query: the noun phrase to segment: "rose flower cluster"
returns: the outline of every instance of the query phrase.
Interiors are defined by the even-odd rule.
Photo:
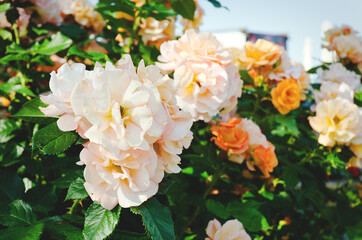
[[[360,72],[362,72],[362,37],[358,36],[358,32],[355,31],[348,26],[345,25],[338,28],[334,28],[329,30],[325,33],[324,40],[325,44],[324,45],[328,50],[335,51],[340,60],[341,60],[347,64],[351,63],[356,64]]]
[[[222,47],[219,41],[209,33],[202,33],[198,34],[193,30],[187,30],[183,36],[177,40],[169,41],[162,44],[160,49],[161,53],[156,64],[161,70],[165,74],[173,73],[176,89],[176,100],[181,109],[191,114],[194,121],[201,120],[208,122],[216,115],[220,113],[223,114],[231,111],[237,105],[237,99],[241,96],[242,86],[243,83],[240,77],[237,67],[232,64],[232,57],[229,51]]]
[[[229,160],[239,164],[242,164],[245,159],[247,159],[246,164],[250,171],[255,171],[255,166],[259,168],[266,178],[269,178],[271,173],[278,164],[278,161],[274,151],[275,149],[274,145],[267,140],[264,134],[262,134],[261,129],[251,120],[244,118],[231,118],[226,122],[220,122],[216,125],[212,125],[210,129],[214,137],[210,139],[214,141],[217,146],[228,153]],[[252,156],[253,160],[250,160]]]
[[[180,155],[184,147],[188,147],[192,139],[192,133],[190,129],[193,123],[190,114],[179,109],[176,102],[173,80],[161,74],[159,69],[153,65],[147,66],[141,61],[136,71],[129,55],[125,55],[124,59],[119,60],[117,68],[107,61],[105,68],[97,63],[93,71],[86,70],[84,64],[75,63],[70,66],[66,64],[62,65],[57,72],[52,72],[49,84],[52,93],[41,97],[42,101],[49,106],[40,110],[47,116],[60,116],[57,122],[59,129],[63,131],[76,131],[81,137],[89,140],[80,154],[80,165],[85,165],[84,175],[85,181],[84,186],[92,200],[100,202],[104,208],[111,209],[118,204],[124,207],[137,206],[158,192],[158,185],[164,176],[164,172],[171,173],[179,172]]]
[[[271,99],[274,106],[281,114],[287,114],[291,111],[299,108],[300,102],[306,99],[306,91],[310,86],[310,80],[302,65],[293,63],[289,58],[285,49],[278,45],[266,40],[258,39],[255,43],[249,42],[245,44],[243,49],[230,49],[233,54],[234,64],[241,69],[248,71],[250,76],[254,79],[254,85],[259,86],[266,84],[271,90]]]
[[[336,145],[336,144],[349,146],[351,150],[356,156],[350,160],[356,163],[357,166],[359,161],[359,166],[361,166],[362,156],[362,108],[360,108],[353,102],[354,96],[360,85],[360,76],[355,73],[356,72],[349,71],[340,63],[333,63],[327,70],[318,69],[319,78],[321,82],[320,91],[313,91],[316,104],[312,109],[316,111],[316,116],[309,118],[310,125],[319,135],[318,141],[322,146],[332,147]]]

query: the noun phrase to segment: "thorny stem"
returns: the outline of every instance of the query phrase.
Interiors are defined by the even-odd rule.
[[[74,200],[74,201],[68,212],[68,214],[72,214],[76,206],[81,200],[79,199],[78,199]]]

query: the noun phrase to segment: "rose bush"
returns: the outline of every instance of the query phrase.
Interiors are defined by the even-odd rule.
[[[361,36],[347,25],[325,32],[324,46],[337,55],[336,62],[323,64],[307,71],[299,64],[292,61],[284,48],[266,40],[246,43],[241,49],[233,48],[227,49],[210,33],[198,32],[204,11],[196,0],[99,0],[96,7],[86,0],[67,1],[59,0],[4,0],[0,5],[0,239],[188,239],[241,239],[360,239],[362,186],[361,182],[362,150]],[[176,36],[176,27],[183,27],[182,36]],[[223,7],[218,1],[208,0],[216,7]],[[319,84],[310,84],[311,77],[318,80]]]

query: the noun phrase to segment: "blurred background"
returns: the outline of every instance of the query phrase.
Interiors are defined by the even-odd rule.
[[[321,49],[323,32],[334,26],[339,26],[344,24],[349,25],[359,32],[362,32],[362,0],[305,0],[301,1],[273,0],[256,0],[252,1],[238,0],[221,0],[220,2],[230,10],[219,8],[215,8],[207,0],[200,0],[199,2],[205,12],[202,25],[199,31],[208,31],[214,33],[225,45],[229,46],[242,47],[246,39],[246,33],[266,34],[277,35],[274,39],[287,37],[286,45],[289,55],[294,61],[302,63],[307,69],[313,66],[320,65],[320,58],[324,61],[330,61],[331,56],[329,52]]]

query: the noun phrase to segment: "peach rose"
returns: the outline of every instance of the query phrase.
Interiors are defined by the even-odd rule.
[[[342,36],[335,37],[331,46],[332,49],[335,50],[339,58],[344,59],[348,59],[354,63],[358,64],[358,63],[362,61],[362,39],[359,37],[355,35],[340,35]]]
[[[170,41],[161,45],[161,55],[157,58],[160,62],[155,64],[165,73],[170,73],[174,71],[175,86],[177,90],[176,94],[177,104],[181,109],[190,113],[194,120],[201,120],[208,122],[217,114],[221,112],[221,114],[229,112],[237,105],[237,98],[241,96],[242,81],[239,74],[237,67],[231,64],[232,58],[229,52],[220,46],[220,42],[213,36],[209,33],[202,33],[198,34],[193,30],[187,30],[183,36],[178,40]]]
[[[162,43],[174,39],[175,35],[175,18],[171,17],[165,20],[160,21],[155,19],[156,18],[149,17],[149,18],[141,20],[139,33],[142,37],[143,42],[147,45],[152,46],[150,45],[154,45],[159,49]]]
[[[329,82],[322,82],[320,89],[320,91],[313,91],[313,93],[315,100],[316,104],[324,100],[328,100],[333,99],[338,97],[346,99],[352,102],[353,102],[354,93],[352,89],[345,83],[337,84],[339,83]]]
[[[79,165],[85,165],[84,176],[85,180],[84,187],[93,201],[99,201],[104,208],[111,210],[118,204],[124,208],[134,206],[138,206],[152,196],[157,193],[158,187],[158,183],[163,179],[163,172],[157,159],[157,155],[153,150],[149,151],[143,151],[137,150],[125,152],[120,152],[115,156],[109,152],[100,145],[92,143],[88,143],[83,146],[85,147],[80,154],[80,160]]]
[[[349,145],[351,141],[358,137],[359,133],[362,119],[362,110],[358,108],[355,104],[343,98],[338,97],[331,100],[325,100],[317,104],[316,109],[316,116],[309,118],[309,122],[311,126],[314,130],[320,134],[318,140],[318,142],[322,145],[330,147],[334,146],[336,144],[344,144]]]
[[[296,79],[288,79],[281,82],[274,88],[273,88],[271,92],[272,102],[274,106],[280,113],[285,115],[286,114],[293,110],[299,108],[302,95],[301,97],[301,90]]]
[[[348,35],[353,34],[353,35],[357,33],[357,32],[353,30],[350,26],[346,25],[342,25],[344,26],[334,28],[329,30],[324,33],[324,39],[323,39],[326,43],[331,44],[333,43],[334,38],[343,35]]]
[[[269,41],[263,39],[259,39],[255,42],[257,43],[247,42],[244,46],[244,55],[241,59],[242,62],[250,69],[250,68],[255,66],[257,67],[269,65],[270,66],[274,65],[278,60],[280,60],[282,52],[282,48],[276,44],[273,43]]]
[[[268,142],[269,147],[265,148],[265,147],[261,145],[257,147],[254,149],[252,154],[253,156],[254,162],[250,161],[247,162],[247,165],[250,171],[255,171],[255,167],[253,166],[257,166],[264,175],[267,178],[271,177],[269,173],[273,172],[273,169],[278,165],[278,161],[274,151],[275,151],[275,147],[272,143]]]
[[[7,28],[11,27],[11,25],[8,21],[6,16],[6,12],[0,12],[0,28]]]
[[[242,223],[237,220],[236,219],[227,221],[224,225],[221,226],[220,222],[218,220],[214,219],[209,222],[206,231],[208,238],[205,238],[205,240],[251,240],[250,236],[248,235],[243,226]]]
[[[214,125],[210,128],[211,131],[215,137],[211,137],[211,141],[215,141],[215,144],[222,149],[229,152],[233,154],[239,154],[243,153],[248,149],[249,143],[249,136],[246,131],[241,129],[242,122],[242,118],[233,118],[229,119],[227,123],[221,123]]]
[[[76,22],[80,25],[89,28],[93,29],[96,32],[101,32],[104,26],[105,26],[105,22],[102,18],[100,14],[95,10],[93,5],[87,0],[61,0],[59,2],[61,10],[64,14],[71,15],[73,15]]]

